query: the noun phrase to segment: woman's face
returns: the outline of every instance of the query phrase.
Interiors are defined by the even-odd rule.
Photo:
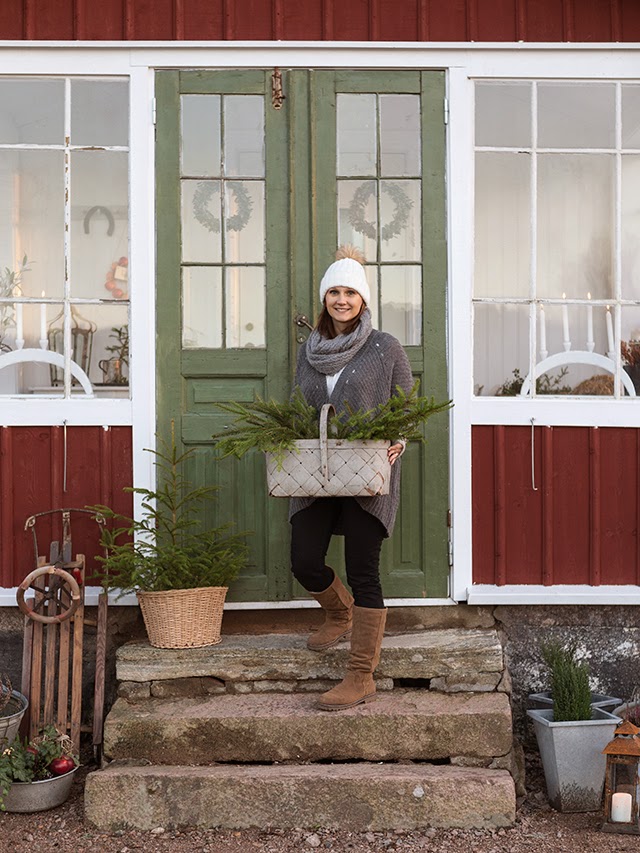
[[[325,306],[334,324],[336,330],[339,334],[343,332],[347,325],[357,317],[363,305],[363,299],[357,291],[348,287],[338,286],[329,289],[325,295]]]

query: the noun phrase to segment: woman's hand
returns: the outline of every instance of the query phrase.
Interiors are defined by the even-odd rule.
[[[402,454],[404,450],[406,445],[401,442],[391,445],[388,449],[388,458],[391,466],[394,464],[397,458]]]

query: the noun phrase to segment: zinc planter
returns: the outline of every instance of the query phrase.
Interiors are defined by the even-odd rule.
[[[613,737],[619,718],[599,708],[593,708],[591,720],[564,722],[555,722],[553,718],[553,708],[545,710],[528,709],[527,714],[533,721],[543,766],[549,800],[553,808],[561,812],[587,812],[600,810],[605,777],[606,761],[602,751]]]
[[[7,812],[20,813],[30,813],[48,810],[58,806],[65,802],[69,795],[77,767],[67,773],[50,779],[26,783],[20,782],[13,782],[4,800],[4,805]]]
[[[615,708],[620,705],[622,700],[616,697],[595,693],[591,693],[591,708],[600,708],[613,713]],[[529,694],[529,699],[534,709],[549,709],[553,707],[553,699],[551,691]]]
[[[13,741],[17,734],[23,717],[29,705],[27,698],[17,691],[13,690],[9,702],[5,707],[0,718],[0,741],[5,739],[9,742]]]

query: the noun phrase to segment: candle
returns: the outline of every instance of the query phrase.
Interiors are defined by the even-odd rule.
[[[15,305],[16,323],[16,340],[23,340],[23,307],[22,303],[18,303]],[[20,292],[18,287],[14,287],[14,297],[20,297]]]
[[[610,306],[606,306],[606,327],[607,331],[608,351],[610,357],[613,357],[614,349],[614,343],[613,326],[611,313]]]
[[[46,304],[42,303],[40,307],[40,340],[45,342],[46,338]],[[42,292],[42,298],[46,297],[44,289]]]
[[[563,343],[565,351],[569,350],[571,346],[568,317],[568,309],[566,304],[563,304],[562,309],[563,338]],[[561,298],[566,299],[566,295],[567,294],[563,293]]]
[[[619,792],[612,794],[611,807],[611,822],[629,823],[631,821],[632,803],[632,797],[630,793]]]
[[[593,307],[590,303],[587,307],[587,348],[589,352],[593,351],[595,343],[593,336]],[[591,295],[589,291],[588,296],[588,300],[591,300]]]
[[[542,354],[547,352],[546,341],[546,321],[545,314],[544,305],[540,304],[540,316],[539,320],[540,332],[540,352],[543,359],[546,356]]]

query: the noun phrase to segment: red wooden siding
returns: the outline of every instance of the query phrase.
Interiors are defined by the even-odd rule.
[[[125,514],[132,512],[132,498],[122,488],[132,485],[132,444],[130,427],[69,427],[67,433],[66,493],[64,489],[64,429],[60,427],[15,427],[0,429],[0,587],[14,587],[35,567],[32,533],[24,531],[25,520],[31,515],[52,509],[67,507],[81,508],[98,503],[108,505]],[[86,554],[89,569],[93,564],[92,556],[99,552],[97,526],[88,516],[72,515],[72,536],[73,552]],[[37,522],[36,529],[40,554],[48,556],[50,541],[61,540],[61,528],[46,517]]]
[[[636,0],[446,0],[404,0],[400,5],[394,0],[244,0],[100,0],[3,0],[0,4],[0,39],[89,40],[346,40],[371,41],[464,41],[591,42],[640,41],[640,3]]]
[[[624,428],[535,427],[535,491],[532,482],[531,457],[531,428],[522,426],[474,426],[472,432],[473,572],[473,582],[487,584],[640,584],[640,430]]]

